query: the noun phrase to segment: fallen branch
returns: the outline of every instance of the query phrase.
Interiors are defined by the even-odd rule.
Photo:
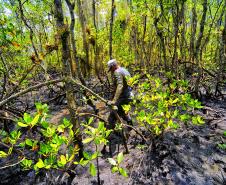
[[[143,136],[144,135],[140,133],[137,129],[130,125],[123,123],[122,122],[123,126],[124,126],[128,127],[135,131],[142,139],[143,141],[147,142],[147,139]]]
[[[87,87],[83,85],[74,79],[72,78],[68,79],[74,84],[75,84],[81,87],[90,93],[98,99],[107,104],[108,104],[108,100],[105,99],[100,96]]]
[[[215,125],[226,120],[226,118],[222,118],[224,119],[221,119],[215,122],[212,122],[211,125]]]
[[[214,75],[218,72],[214,71],[210,71],[206,69],[203,67],[200,68],[212,77],[215,78],[216,78],[216,75]],[[181,64],[185,64],[198,65],[196,63],[187,61],[183,61],[179,60],[178,63]]]
[[[219,115],[220,117],[220,115],[224,116],[224,114],[222,112],[218,111],[215,110],[207,106],[205,106],[201,109],[205,109],[205,110],[213,112]]]
[[[26,158],[23,156],[24,157],[15,163],[3,166],[4,167],[0,167],[0,170],[10,167],[12,167],[19,164],[20,163]]]
[[[18,150],[14,148],[12,149],[14,150],[19,153],[20,153],[22,157],[21,158],[20,160],[15,163],[6,165],[2,167],[0,167],[0,170],[10,167],[14,166],[22,162],[25,158],[24,153],[20,150]],[[9,146],[4,143],[0,142],[0,144],[7,148],[10,148],[10,146]]]
[[[13,121],[14,123],[15,119],[8,117],[6,117],[0,116],[0,119],[12,121]]]
[[[24,75],[19,81],[16,85],[16,86],[9,90],[9,94],[8,92],[4,98],[13,94],[21,84],[26,78],[28,75],[29,74],[31,73],[36,66],[36,64],[33,64],[25,73]]]
[[[52,84],[58,83],[63,81],[63,79],[56,79],[58,80],[53,80],[38,84],[30,87],[17,93],[16,93],[5,99],[0,102],[0,108],[3,104],[4,105],[11,100],[16,98],[20,96],[21,95],[25,94],[38,88]]]
[[[99,116],[95,114],[89,113],[77,113],[75,114],[79,117],[86,116],[92,116],[97,118],[101,120],[106,123],[109,123],[103,118],[102,118]]]

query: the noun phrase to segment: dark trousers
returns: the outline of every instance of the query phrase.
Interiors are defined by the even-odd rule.
[[[129,115],[125,113],[125,112],[122,107],[124,105],[128,105],[132,100],[128,98],[119,98],[119,100],[115,103],[117,104],[115,104],[118,108],[117,112],[120,117],[127,122],[127,124],[131,125],[132,123],[132,121]],[[111,111],[111,112],[108,118],[108,121],[110,125],[109,124],[110,129],[114,129],[116,121],[117,121],[117,118],[114,112],[115,111]]]

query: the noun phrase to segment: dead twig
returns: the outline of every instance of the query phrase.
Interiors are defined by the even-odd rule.
[[[14,148],[13,147],[14,152],[15,150],[16,152],[21,154],[21,159],[15,163],[11,164],[8,164],[2,167],[0,167],[0,170],[7,168],[12,167],[19,164],[20,163],[25,159],[24,153],[20,150],[18,150]],[[10,148],[10,146],[9,146],[4,143],[0,142],[0,144],[7,148]]]
[[[130,125],[123,123],[122,122],[123,126],[124,126],[128,127],[135,131],[142,139],[144,141],[145,141],[146,144],[147,140],[144,136],[144,135],[140,133],[137,129]]]
[[[21,95],[25,94],[38,88],[42,88],[41,87],[56,83],[62,82],[64,80],[62,79],[58,79],[56,80],[52,80],[42,83],[41,83],[37,85],[32,86],[26,89],[12,95],[7,98],[2,100],[1,102],[0,100],[0,107],[5,104],[11,100],[16,98]]]

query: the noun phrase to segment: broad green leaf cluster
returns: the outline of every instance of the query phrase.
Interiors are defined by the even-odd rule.
[[[172,129],[177,129],[181,123],[187,124],[191,120],[193,124],[198,125],[204,124],[204,121],[202,117],[198,115],[195,115],[194,110],[202,108],[201,102],[197,100],[192,98],[190,94],[187,93],[187,82],[183,80],[173,80],[168,86],[162,79],[147,75],[147,79],[145,79],[141,82],[139,82],[136,87],[138,92],[134,101],[134,105],[135,109],[134,114],[139,124],[144,127],[149,131],[156,136],[163,134],[165,130]],[[129,106],[124,107],[125,111],[128,111]]]
[[[69,120],[64,119],[63,122],[58,125],[54,125],[48,122],[48,106],[45,104],[36,103],[37,112],[33,114],[24,113],[23,118],[19,119],[17,128],[8,134],[2,135],[2,140],[5,144],[9,145],[13,149],[14,148],[23,152],[29,151],[33,154],[30,156],[25,156],[25,159],[20,163],[24,169],[29,169],[34,168],[37,172],[41,169],[48,169],[53,168],[60,169],[65,167],[65,165],[72,161],[77,153],[79,149],[75,147],[70,146],[74,138],[74,133],[72,129],[72,125]],[[1,150],[1,157],[6,157],[12,153],[10,152],[6,153]],[[63,149],[64,146],[67,149]]]

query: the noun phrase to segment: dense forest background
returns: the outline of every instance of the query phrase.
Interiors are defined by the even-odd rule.
[[[10,79],[14,81],[20,76],[28,71],[41,71],[48,80],[48,72],[52,69],[60,70],[62,66],[60,48],[60,35],[67,30],[70,34],[70,38],[67,42],[70,52],[70,62],[74,71],[74,75],[78,75],[77,68],[81,68],[83,76],[90,76],[95,75],[102,79],[101,75],[105,74],[105,70],[106,62],[111,58],[117,58],[124,66],[128,66],[134,71],[157,72],[168,71],[174,73],[177,77],[186,78],[188,74],[195,76],[199,78],[194,86],[203,87],[209,86],[211,82],[215,81],[217,85],[222,82],[225,68],[225,1],[219,1],[128,1],[91,1],[62,1],[62,25],[56,24],[56,13],[53,1],[1,1],[1,63],[3,71],[9,72],[12,67],[13,71]],[[207,91],[215,90],[215,86]],[[25,80],[28,81],[31,72]],[[35,65],[35,69],[30,69]]]
[[[14,167],[21,163],[23,168],[43,172],[42,177],[49,168],[59,169],[73,177],[71,169],[73,165],[88,165],[92,175],[97,175],[97,184],[101,183],[99,165],[102,161],[98,147],[101,144],[106,144],[110,133],[101,123],[96,127],[88,126],[106,114],[96,114],[106,107],[107,101],[112,98],[111,76],[107,71],[107,61],[114,58],[123,66],[127,68],[133,76],[129,83],[134,89],[137,98],[131,106],[125,107],[126,111],[132,111],[133,119],[137,121],[132,129],[141,141],[136,141],[140,148],[148,147],[153,155],[166,149],[158,144],[164,142],[163,135],[168,132],[168,128],[178,129],[179,125],[175,121],[183,122],[182,128],[191,129],[186,123],[190,121],[196,125],[218,120],[222,127],[208,151],[220,152],[222,163],[216,172],[221,173],[223,177],[218,177],[217,183],[225,183],[225,161],[222,156],[226,147],[225,140],[226,130],[225,126],[224,107],[220,110],[212,104],[207,104],[213,101],[218,105],[225,104],[226,83],[226,0],[0,0],[0,121],[1,133],[0,169],[11,168],[12,163]],[[115,171],[127,177],[126,168],[129,162],[124,166],[120,167],[124,154],[118,153],[116,161],[109,160]],[[93,142],[91,154],[87,153],[85,144]],[[130,180],[125,183],[145,183],[134,178],[130,175]],[[60,125],[58,118],[59,114],[69,118]],[[137,151],[132,150],[134,161],[138,161]],[[155,183],[157,176],[152,174],[150,184]],[[85,114],[88,125],[84,126],[82,118]],[[209,136],[209,127],[205,126],[204,132]],[[29,149],[34,153],[33,157],[25,152]],[[200,184],[210,182],[207,178],[203,181],[199,179]],[[93,113],[86,113],[87,106],[92,109]],[[50,173],[49,178],[59,173],[55,171]],[[143,162],[143,157],[141,162],[133,166],[133,170]],[[156,169],[149,166],[146,170],[152,171]],[[61,147],[64,143],[66,146],[63,153]],[[52,115],[55,120],[48,118],[47,114]],[[142,171],[136,176],[141,178]],[[116,176],[115,180],[124,181]],[[55,124],[56,128],[51,125],[51,121]],[[4,173],[12,174],[12,170]],[[64,175],[60,175],[59,179],[63,179]],[[7,176],[6,180],[2,182],[8,184]],[[174,179],[173,182],[183,183]],[[164,168],[161,173],[167,173]],[[85,134],[80,130],[85,129]],[[84,135],[89,137],[84,140]],[[95,165],[90,161],[95,160]],[[18,160],[12,162],[13,158]],[[32,183],[39,181],[35,179]],[[83,157],[84,161],[79,160]]]

